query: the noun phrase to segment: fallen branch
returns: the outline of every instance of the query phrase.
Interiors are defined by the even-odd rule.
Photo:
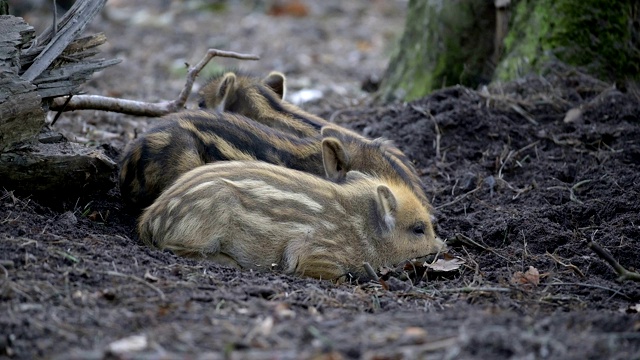
[[[94,95],[75,95],[71,100],[63,98],[56,98],[52,103],[50,109],[54,111],[97,110],[108,111],[139,116],[157,117],[178,111],[184,107],[189,96],[196,78],[199,73],[213,57],[223,57],[234,58],[242,60],[259,60],[259,56],[239,53],[214,49],[209,49],[206,55],[194,66],[189,68],[185,84],[177,99],[170,101],[162,101],[157,103],[153,103],[131,100],[109,97]]]
[[[630,271],[626,269],[616,261],[610,253],[595,242],[592,239],[587,245],[590,249],[596,253],[599,257],[606,261],[609,265],[613,267],[615,271],[619,276],[617,280],[621,282],[627,280],[636,281],[640,281],[640,273]]]
[[[53,98],[78,93],[81,86],[96,72],[121,61],[116,59],[93,59],[98,53],[97,47],[107,41],[104,33],[79,37],[91,20],[98,14],[105,4],[106,0],[75,1],[73,6],[57,24],[55,17],[52,25],[41,35],[34,39],[35,30],[21,18],[8,15],[0,16],[0,84],[0,151],[5,152],[17,149],[22,153],[26,144],[36,147],[40,140],[39,135],[46,123],[46,109]]]
[[[50,66],[67,47],[70,43],[74,41],[85,28],[88,24],[103,8],[107,0],[91,0],[93,1],[76,2],[62,20],[60,24],[55,24],[56,18],[49,29],[46,30],[47,35],[42,35],[37,39],[47,43],[43,50],[37,55],[32,65],[22,74],[22,78],[30,82],[32,82]],[[50,41],[48,36],[50,31],[51,36]]]

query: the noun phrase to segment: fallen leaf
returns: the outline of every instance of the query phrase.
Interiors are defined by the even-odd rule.
[[[245,341],[250,342],[254,340],[256,336],[261,336],[265,337],[270,335],[274,325],[274,318],[270,316],[265,317],[267,318],[257,318],[255,325],[245,336]]]
[[[372,43],[370,41],[364,40],[359,40],[361,41],[357,41],[356,46],[358,49],[359,50],[365,52],[370,51],[373,47]]]
[[[296,314],[295,311],[291,310],[289,305],[286,303],[280,303],[278,304],[277,304],[274,310],[277,319],[281,320],[284,319],[291,319],[295,318]]]
[[[426,343],[428,339],[427,335],[427,331],[422,328],[418,327],[407,327],[404,331],[399,340],[400,343],[407,344],[422,344]]]
[[[531,284],[535,286],[539,284],[540,275],[538,270],[534,266],[530,266],[528,270],[524,272],[519,271],[513,274],[511,281],[515,284]]]
[[[98,211],[93,211],[91,214],[87,215],[87,218],[92,221],[96,221],[98,218]]]
[[[122,354],[134,352],[138,351],[143,350],[147,347],[148,343],[146,335],[135,335],[112,342],[108,346],[108,350],[113,354]]]
[[[390,272],[394,270],[388,267],[384,266],[379,269],[379,274],[380,276],[384,276],[388,274]]]
[[[462,265],[466,262],[459,258],[454,258],[449,260],[439,259],[435,262],[430,264],[425,262],[424,266],[434,271],[445,272],[455,271],[459,269],[461,265]]]
[[[579,108],[573,108],[568,111],[567,112],[563,120],[564,123],[572,123],[581,120],[582,116],[582,110]]]

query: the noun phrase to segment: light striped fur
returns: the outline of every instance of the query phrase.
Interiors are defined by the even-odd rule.
[[[227,71],[211,78],[200,90],[200,107],[241,114],[271,127],[290,132],[301,137],[317,136],[322,127],[329,125],[337,126],[292,104],[285,100],[286,86],[286,76],[279,72],[273,71],[264,79],[237,71]],[[343,127],[342,131],[361,138],[361,135]]]
[[[201,257],[247,269],[270,269],[274,263],[275,268],[289,274],[326,279],[337,279],[346,274],[362,275],[365,260],[374,267],[396,264],[408,259],[437,252],[444,246],[434,233],[429,214],[406,184],[390,181],[361,173],[347,174],[345,181],[338,183],[306,173],[258,161],[230,161],[201,166],[184,174],[159,197],[140,217],[138,227],[142,241],[151,246],[171,250],[180,255]],[[335,156],[335,143],[334,148],[324,151],[325,156]],[[323,148],[333,140],[328,139],[323,142]]]
[[[208,110],[189,110],[165,116],[166,122],[148,131],[127,145],[120,163],[120,189],[123,200],[133,209],[141,209],[151,204],[158,195],[182,174],[196,167],[216,161],[225,160],[260,160],[321,175],[324,173],[320,148],[320,138],[301,139],[289,133],[276,130],[239,115]]]
[[[300,137],[317,137],[322,132],[321,137],[331,136],[339,138],[347,149],[351,159],[351,168],[381,176],[397,179],[408,184],[422,201],[425,207],[430,208],[423,184],[411,160],[390,141],[381,139],[371,140],[351,130],[329,122],[298,107],[284,100],[286,89],[286,76],[278,72],[272,72],[264,79],[248,74],[236,71],[227,71],[210,79],[200,92],[200,107],[214,109],[240,114],[273,128],[289,132]]]
[[[339,163],[326,164],[333,167],[342,166],[341,174],[354,170],[399,182],[406,182],[429,211],[428,203],[418,176],[404,155],[386,141],[357,138],[337,127],[325,127],[319,136],[300,138],[293,134],[274,129],[240,115],[229,113],[221,113],[214,110],[189,110],[165,116],[165,123],[150,130],[131,142],[124,151],[120,166],[120,189],[123,200],[135,211],[151,204],[158,195],[182,174],[198,166],[220,160],[259,160],[326,177],[321,150],[322,138],[336,138],[345,150]],[[334,159],[333,155],[324,159]]]

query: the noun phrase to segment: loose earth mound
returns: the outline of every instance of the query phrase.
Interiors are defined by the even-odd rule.
[[[132,17],[145,24],[135,32],[117,24],[118,11],[95,26],[113,40],[109,55],[127,54],[129,60],[88,85],[88,92],[139,99],[168,98],[182,86],[183,76],[167,77],[167,63],[183,54],[202,54],[209,45],[241,52],[251,52],[250,44],[269,44],[281,56],[286,49],[309,49],[310,42],[324,47],[317,58],[297,53],[284,60],[272,54],[263,58],[295,65],[280,69],[289,75],[292,83],[306,75],[326,80],[325,97],[310,109],[373,138],[383,136],[394,141],[416,163],[434,207],[437,233],[450,244],[450,254],[463,263],[450,271],[431,272],[417,285],[392,276],[387,282],[388,291],[378,282],[335,285],[330,282],[235,270],[146,248],[137,241],[134,218],[123,209],[117,186],[91,198],[45,205],[47,199],[21,198],[8,191],[0,192],[0,358],[101,359],[112,355],[118,358],[265,359],[357,359],[437,358],[460,359],[534,358],[565,359],[640,359],[640,282],[620,281],[614,269],[586,244],[596,242],[628,271],[640,271],[640,107],[637,93],[620,91],[571,69],[555,68],[543,77],[530,77],[478,91],[461,87],[440,90],[423,99],[407,104],[346,108],[345,95],[335,85],[351,71],[382,70],[381,62],[369,62],[383,51],[377,39],[365,44],[363,34],[345,27],[357,18],[359,29],[372,29],[402,17],[380,6],[354,5],[345,9],[335,2],[323,2],[310,10],[328,14],[313,26],[306,20],[241,15],[234,7],[225,14],[225,21],[240,25],[217,37],[198,29],[225,26],[203,13],[179,13],[168,27],[161,16]],[[114,159],[122,150],[131,126],[145,127],[130,118],[115,114],[86,112],[61,118],[59,124],[80,141],[94,140],[78,129],[88,127],[100,144],[112,147]],[[363,41],[362,48],[349,54],[334,39]],[[156,2],[113,2],[113,7],[154,8]],[[287,29],[295,37],[269,31],[277,28]],[[244,35],[232,41],[225,37],[240,32]],[[153,48],[163,56],[147,56]],[[323,67],[304,65],[322,61]],[[366,51],[380,51],[369,57]]]

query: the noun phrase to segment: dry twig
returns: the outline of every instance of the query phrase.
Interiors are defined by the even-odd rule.
[[[477,91],[476,94],[483,98],[487,101],[487,106],[490,106],[491,102],[502,105],[504,107],[510,109],[514,111],[520,115],[532,124],[536,126],[539,124],[528,111],[525,110],[524,107],[529,107],[533,106],[528,102],[523,100],[518,99],[514,96],[502,95],[498,95],[489,93],[488,88],[484,87],[481,91]]]
[[[440,206],[435,207],[436,211],[454,204],[462,200],[468,196],[476,192],[481,189],[481,186],[476,187],[476,188],[465,193],[460,195],[453,200],[447,203],[439,205]]]
[[[375,271],[368,262],[363,262],[363,266],[367,274],[374,282],[378,282],[383,288],[385,290],[389,290],[389,286],[388,285],[384,280],[379,277]]]
[[[587,179],[579,182],[575,184],[571,187],[570,188],[565,186],[557,186],[547,187],[546,190],[557,190],[555,189],[564,190],[568,190],[570,194],[570,200],[579,204],[584,204],[584,202],[578,199],[576,195],[575,196],[575,191],[581,186],[589,183],[593,181],[594,180]]]
[[[157,103],[153,103],[124,99],[94,95],[76,95],[71,100],[60,98],[55,98],[51,106],[51,110],[58,111],[89,110],[96,110],[109,111],[132,115],[142,116],[157,117],[178,111],[184,107],[191,92],[195,79],[199,73],[213,57],[223,57],[234,58],[244,60],[259,60],[258,56],[214,49],[209,49],[206,55],[194,66],[189,68],[185,84],[177,99],[169,101],[162,101]]]
[[[459,242],[465,245],[476,247],[481,249],[485,251],[488,251],[508,262],[510,260],[493,249],[485,245],[483,245],[460,233],[456,233],[452,238],[447,239],[447,244],[450,245],[454,242]]]
[[[523,152],[539,144],[539,140],[529,144],[522,148],[516,151],[511,150],[509,152],[504,160],[500,159],[501,165],[498,172],[498,178],[502,179],[503,178],[502,171],[504,167],[510,159],[515,158],[521,154]],[[521,166],[519,162],[518,164]]]
[[[571,263],[567,264],[563,262],[555,255],[551,253],[547,252],[546,253],[547,257],[548,256],[557,263],[571,270],[582,278],[586,277],[585,276],[583,272],[576,266],[572,264]]]
[[[621,282],[627,280],[636,281],[640,281],[640,273],[630,271],[626,269],[617,261],[613,257],[608,251],[603,248],[592,239],[587,245],[590,249],[596,253],[599,257],[606,261],[609,265],[613,267],[616,272],[619,276],[617,280]]]
[[[363,262],[363,266],[366,272],[374,281],[378,281],[380,280],[378,276],[374,270],[368,262]]]

